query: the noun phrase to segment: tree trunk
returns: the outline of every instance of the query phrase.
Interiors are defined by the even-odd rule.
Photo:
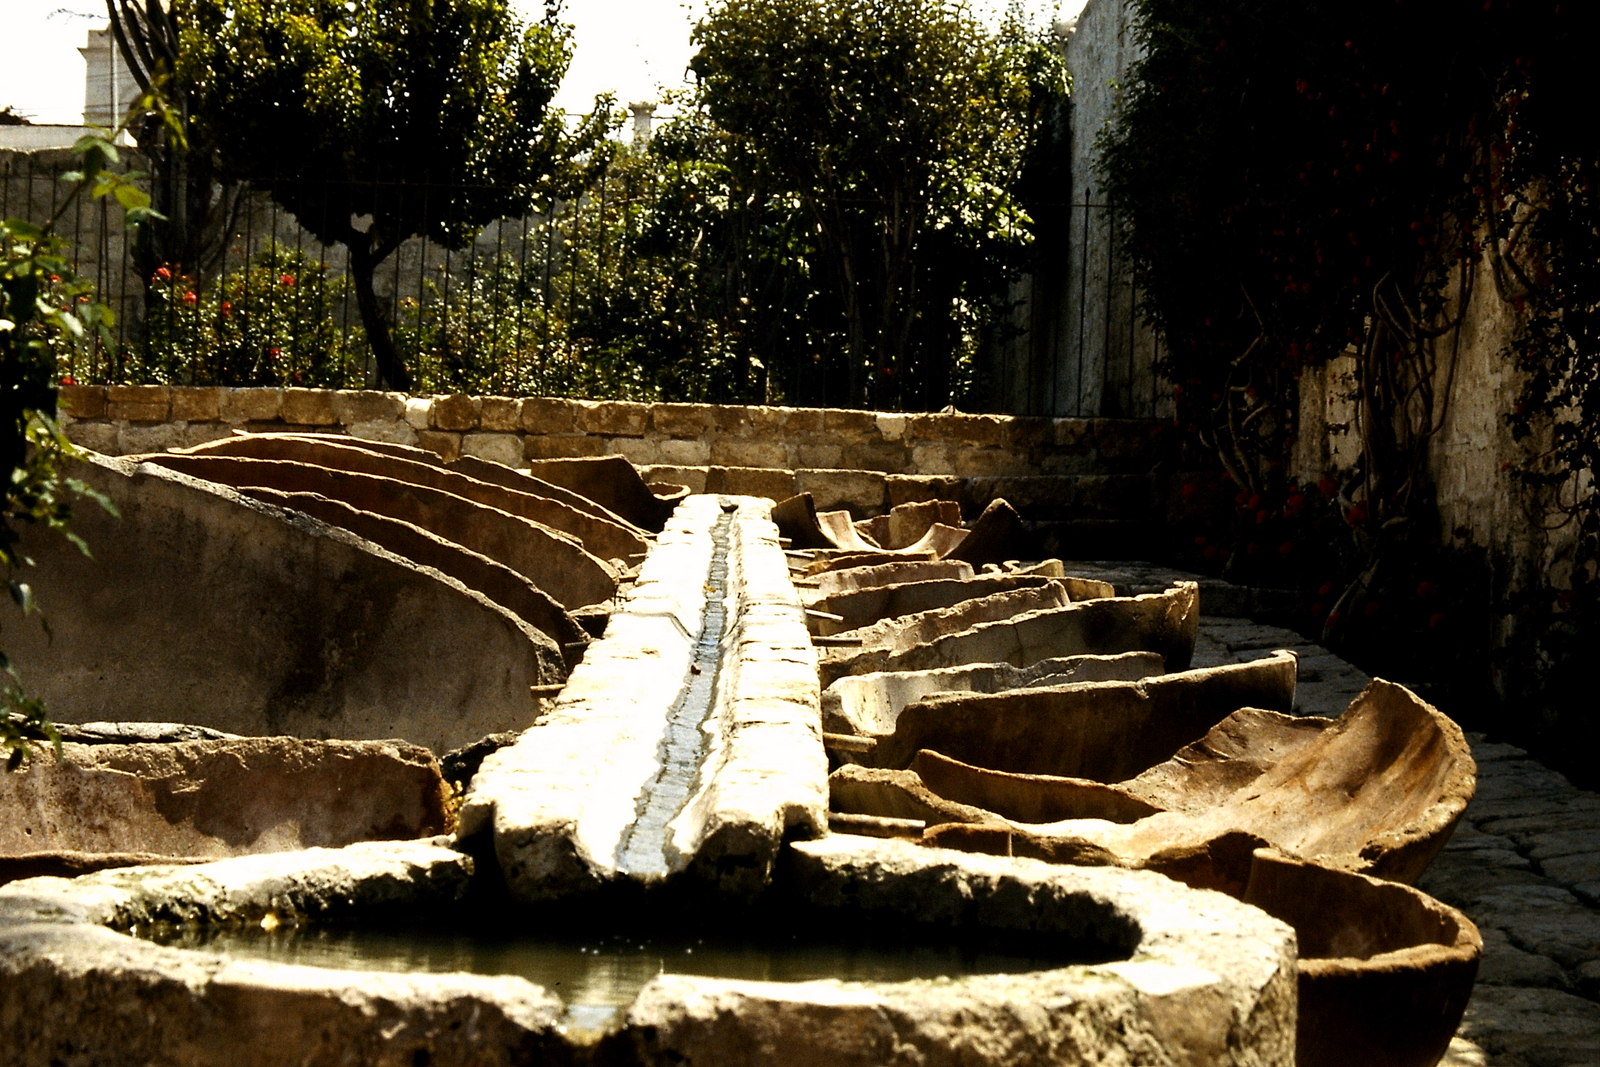
[[[413,384],[412,377],[395,348],[388,324],[384,318],[374,288],[375,267],[386,257],[386,250],[373,250],[371,235],[363,235],[365,239],[352,239],[348,244],[350,255],[350,273],[356,291],[357,303],[363,325],[375,362],[377,385],[382,388],[407,392]]]

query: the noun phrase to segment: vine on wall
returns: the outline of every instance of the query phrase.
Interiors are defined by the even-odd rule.
[[[1587,317],[1600,299],[1592,134],[1557,116],[1579,93],[1576,53],[1596,17],[1589,8],[1547,0],[1491,0],[1438,6],[1413,0],[1312,0],[1289,6],[1266,0],[1136,0],[1136,30],[1145,54],[1126,82],[1120,115],[1101,141],[1107,184],[1129,222],[1124,236],[1150,322],[1164,335],[1180,423],[1215,457],[1221,475],[1200,489],[1231,498],[1231,529],[1208,542],[1235,578],[1301,586],[1311,624],[1333,645],[1379,662],[1404,650],[1403,669],[1414,670],[1419,638],[1458,655],[1486,632],[1484,587],[1442,540],[1428,471],[1429,451],[1450,403],[1462,314],[1488,260],[1504,294],[1529,313],[1518,351],[1530,389],[1514,416],[1529,430],[1551,409],[1562,410],[1544,478],[1563,481],[1585,524],[1588,556],[1600,556],[1600,513],[1571,480],[1593,469],[1597,423],[1586,406],[1597,347]],[[1302,372],[1342,356],[1351,358],[1356,465],[1307,487],[1290,479]]]

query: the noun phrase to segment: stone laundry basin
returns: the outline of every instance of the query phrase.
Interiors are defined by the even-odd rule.
[[[1005,663],[1022,668],[1043,659],[1086,654],[1112,654],[1130,651],[1154,651],[1162,656],[1167,671],[1181,670],[1189,665],[1198,626],[1198,586],[1192,582],[1181,582],[1165,592],[1125,598],[1095,599],[1007,615],[939,634],[906,623],[886,629],[882,644],[852,648],[828,647],[819,665],[824,686],[845,675],[931,669],[977,663]],[[954,623],[962,620],[959,606],[952,617]]]
[[[241,434],[170,453],[174,455],[228,456],[283,461],[381,477],[408,485],[419,485],[443,491],[535,522],[575,538],[589,552],[602,559],[641,560],[649,545],[647,532],[562,488],[507,468],[498,468],[503,474],[494,473],[494,465],[481,461],[475,466],[444,466],[432,452],[398,446],[382,452],[367,443],[346,437],[281,434]]]
[[[1444,1056],[1470,999],[1483,947],[1477,927],[1462,913],[1408,886],[1300,862],[1267,849],[1256,852],[1242,899],[1294,927],[1299,947],[1297,1067],[1333,1067],[1380,1063],[1388,1067],[1432,1067]]]
[[[818,511],[809,492],[776,503],[772,514],[781,534],[795,549],[829,551],[889,558],[902,557],[962,561],[974,564],[993,563],[1016,557],[1022,538],[1022,526],[1019,514],[1004,499],[994,498],[968,529],[960,526],[959,508],[947,501],[928,501],[898,505],[878,520],[855,521],[847,511]]]
[[[452,828],[448,789],[432,753],[420,746],[377,741],[308,741],[292,738],[232,738],[165,743],[62,745],[60,759],[45,750],[16,772],[0,775],[0,809],[8,814],[0,824],[0,881],[46,873],[65,873],[137,863],[202,859],[376,840],[433,837]]]
[[[1281,758],[1219,799],[1129,818],[1081,817],[1041,823],[1014,822],[995,814],[985,827],[943,826],[928,830],[928,839],[942,845],[975,847],[1074,863],[1107,863],[1160,870],[1186,882],[1243,894],[1255,849],[1267,844],[1299,859],[1403,882],[1417,878],[1448,838],[1475,790],[1475,765],[1460,727],[1401,686],[1375,679],[1341,717],[1313,735],[1286,746]],[[1217,791],[1201,776],[1202,789]]]
[[[876,767],[906,768],[919,750],[929,749],[976,766],[1019,773],[1070,776],[1114,783],[1138,774],[1171,756],[1241,707],[1258,707],[1287,712],[1293,707],[1297,660],[1292,652],[1279,651],[1252,661],[1154,676],[1143,679],[1016,689],[990,694],[947,694],[922,698],[901,709],[891,733],[877,742],[860,761]]]
[[[812,604],[818,623],[816,633],[825,636],[839,635],[887,619],[951,607],[968,600],[1014,590],[1043,588],[1053,584],[1066,590],[1068,602],[1112,596],[1115,590],[1106,582],[1029,573],[987,573],[974,577],[970,566],[950,561],[922,564],[894,564],[826,571],[817,577],[818,600]],[[923,568],[933,572],[931,577],[914,577]],[[879,577],[893,579],[876,584],[861,584]],[[950,573],[948,569],[958,567],[967,571]],[[935,567],[947,569],[943,575]]]
[[[876,739],[891,734],[900,712],[911,702],[948,693],[991,693],[1034,686],[1053,686],[1094,681],[1131,681],[1162,674],[1161,656],[1152,652],[1133,652],[1104,656],[1085,655],[1039,661],[1023,669],[1004,664],[983,664],[910,672],[884,672],[839,678],[822,693],[823,729],[831,733],[855,735]]]
[[[88,559],[60,539],[25,530],[21,548],[37,562],[29,576],[40,602],[50,607],[51,636],[31,620],[5,616],[6,651],[30,690],[62,721],[184,721],[236,734],[367,739],[401,738],[443,753],[495,732],[528,726],[539,709],[537,693],[567,677],[563,651],[550,636],[460,581],[309,516],[247,499],[232,489],[157,466],[91,455],[63,469],[113,501],[120,518],[86,502],[74,511],[74,529],[94,551]],[[211,463],[271,463],[217,457]]]
[[[1062,963],[1026,973],[878,982],[820,980],[777,982],[666,974],[652,979],[605,1033],[570,1026],[557,993],[514,976],[336,971],[166,948],[115,931],[175,921],[274,925],[409,913],[425,916],[471,904],[472,860],[438,842],[400,842],[230,859],[200,866],[135,868],[67,880],[31,879],[0,888],[0,1025],[6,1030],[8,1062],[20,1067],[61,1063],[251,1067],[297,1062],[406,1067],[420,1063],[481,1065],[603,1063],[620,1067],[694,1063],[786,1067],[872,1067],[891,1062],[1005,1067],[1145,1062],[1187,1067],[1286,1067],[1293,1062],[1295,965],[1292,933],[1286,925],[1220,894],[1197,891],[1146,872],[1071,868],[836,835],[788,848],[772,888],[782,922],[921,922],[933,938],[963,930],[1077,945],[1098,962]]]
[[[148,462],[246,492],[256,488],[294,494],[314,494],[345,503],[359,510],[416,526],[441,539],[503,563],[549,595],[569,611],[608,602],[616,593],[618,569],[585,549],[578,539],[525,517],[444,489],[357,470],[345,470],[286,460],[199,453],[162,453],[144,457]]]

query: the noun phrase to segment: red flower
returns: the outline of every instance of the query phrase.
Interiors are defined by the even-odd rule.
[[[77,384],[74,377],[69,374],[61,376],[60,380],[60,384],[64,386],[73,386]]]
[[[192,290],[188,290],[183,293],[182,298],[183,302],[190,305],[196,304],[198,300],[196,292]]]
[[[280,284],[286,287],[292,287],[296,282],[295,277],[291,274],[286,273],[281,275],[279,280]]]
[[[165,265],[157,267],[152,278],[152,282],[159,280],[164,281],[170,280],[172,276],[170,269]]]

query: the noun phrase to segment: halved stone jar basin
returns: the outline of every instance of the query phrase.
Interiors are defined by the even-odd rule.
[[[20,771],[0,774],[0,807],[8,814],[0,824],[0,882],[41,874],[61,874],[141,863],[186,861],[368,841],[432,837],[451,828],[449,789],[431,752],[419,746],[379,741],[313,741],[280,737],[217,739],[129,744],[63,744],[60,757],[40,753]]]
[[[836,835],[788,847],[774,880],[772,901],[795,927],[872,925],[955,935],[1027,943],[1043,969],[891,981],[823,979],[789,982],[665,973],[649,979],[602,1036],[577,1027],[558,991],[511,976],[335,971],[164,947],[114,932],[159,923],[286,924],[436,914],[470,899],[472,861],[440,842],[390,843],[242,858],[185,868],[134,868],[71,879],[30,879],[0,889],[0,1016],[12,1064],[281,1064],[288,1049],[301,1062],[375,1065],[544,1063],[862,1065],[898,1062],[1007,1065],[1101,1063],[1127,1056],[1182,1065],[1289,1064],[1293,1056],[1294,954],[1289,928],[1244,904],[1143,872],[1073,869]]]
[[[1473,923],[1459,911],[1409,887],[1301,862],[1265,849],[1255,854],[1243,899],[1295,927],[1299,946],[1297,1067],[1343,1067],[1350,1064],[1382,1063],[1389,1067],[1431,1067],[1441,1059],[1459,1025],[1472,990],[1482,951],[1482,938]]]
[[[1243,891],[1255,848],[1267,844],[1302,859],[1403,882],[1414,881],[1443,846],[1475,790],[1475,765],[1460,727],[1402,686],[1374,679],[1340,718],[1287,746],[1270,765],[1253,767],[1245,782],[1228,791],[1226,774],[1217,782],[1195,775],[1201,803],[1185,802],[1171,775],[1163,784],[1174,807],[1128,818],[1111,811],[1092,817],[1059,817],[1049,822],[1025,823],[994,816],[991,826],[975,831],[960,825],[930,829],[929,837],[941,845],[982,847],[1065,862],[1107,863],[1160,870],[1187,882],[1236,893]],[[970,790],[979,778],[947,766],[937,770]],[[1136,783],[1124,782],[1116,792],[1132,796]]]

